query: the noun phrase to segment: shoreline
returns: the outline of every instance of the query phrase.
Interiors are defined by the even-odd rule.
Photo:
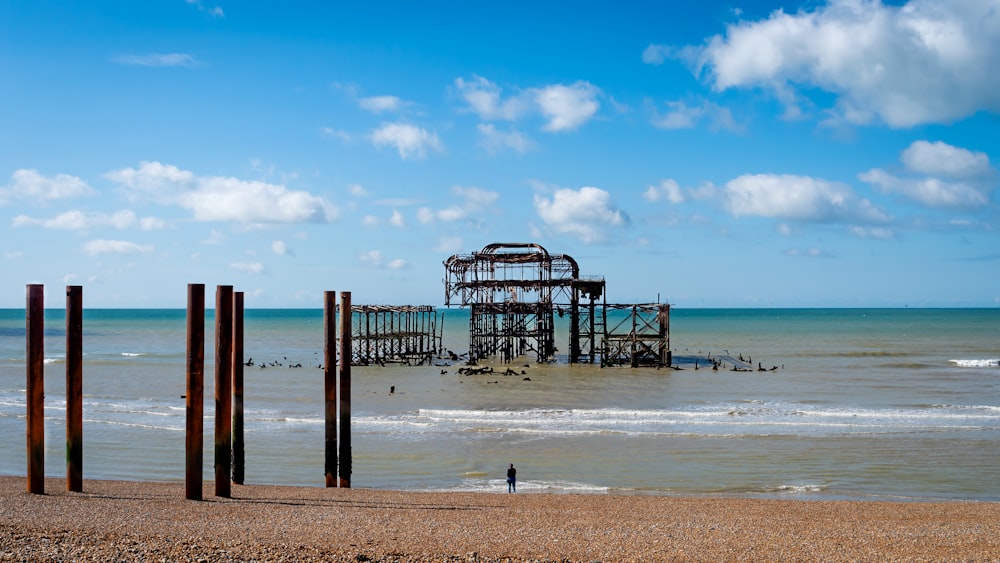
[[[976,501],[918,501],[798,500],[642,495],[447,493],[233,484],[231,498],[214,497],[214,483],[206,483],[202,502],[184,499],[184,483],[85,480],[83,493],[65,492],[65,479],[48,478],[44,495],[27,494],[25,477],[0,476],[0,561],[22,560],[441,561],[659,561],[812,560],[835,561],[882,560],[1000,560],[1000,503]]]

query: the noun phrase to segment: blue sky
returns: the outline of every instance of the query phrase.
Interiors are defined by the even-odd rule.
[[[184,307],[187,283],[230,284],[245,292],[247,307],[320,307],[323,290],[352,290],[354,303],[443,304],[443,260],[497,242],[534,242],[577,259],[584,275],[604,275],[609,303],[668,301],[679,307],[999,306],[1000,302],[1000,0],[877,2],[867,0],[719,2],[277,3],[191,0],[76,2],[0,2],[0,307],[24,307],[25,283],[45,283],[48,306],[62,307],[64,285],[83,285],[86,307]]]

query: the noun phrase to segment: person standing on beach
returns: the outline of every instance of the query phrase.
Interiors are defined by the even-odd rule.
[[[516,492],[516,469],[512,463],[511,463],[507,471],[507,475],[508,493]]]

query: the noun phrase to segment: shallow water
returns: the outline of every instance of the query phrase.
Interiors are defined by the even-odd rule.
[[[1000,310],[673,310],[671,344],[681,370],[556,364],[539,365],[526,358],[511,365],[519,375],[474,375],[457,375],[457,366],[353,367],[352,385],[353,486],[423,490],[504,490],[504,471],[510,462],[518,467],[519,491],[577,492],[631,494],[714,494],[803,498],[1000,499]],[[84,478],[184,480],[185,311],[87,310],[84,322]],[[247,482],[323,486],[322,310],[249,310],[246,315],[246,353],[256,364],[246,370]],[[0,310],[0,474],[25,475],[24,310]],[[46,474],[64,475],[63,311],[48,311],[46,325]],[[206,354],[205,444],[210,444],[214,430],[211,319]],[[445,344],[449,349],[464,351],[467,312],[446,311]],[[775,371],[729,371],[730,358],[739,358]],[[707,356],[727,362],[718,372],[704,367]],[[208,447],[205,479],[214,479]]]

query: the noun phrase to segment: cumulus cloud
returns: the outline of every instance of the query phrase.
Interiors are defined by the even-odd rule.
[[[77,210],[62,213],[51,219],[37,219],[24,215],[19,215],[12,221],[12,226],[19,227],[36,226],[50,229],[65,230],[88,230],[98,228],[104,228],[125,229],[138,226],[144,230],[153,230],[164,227],[163,221],[155,218],[144,218],[140,220],[131,210],[123,210],[113,214],[95,213],[87,213]]]
[[[53,177],[46,177],[42,175],[35,169],[19,169],[12,174],[10,184],[0,188],[0,205],[9,200],[20,199],[33,199],[41,202],[66,199],[94,194],[94,190],[83,180],[78,177],[65,174],[58,174]]]
[[[275,254],[279,255],[283,255],[294,256],[294,254],[290,248],[288,247],[287,243],[281,240],[276,240],[271,242],[271,251]]]
[[[604,241],[607,237],[607,229],[621,227],[627,223],[628,219],[625,213],[615,207],[608,192],[595,187],[583,187],[578,190],[566,188],[556,189],[551,198],[536,194],[533,199],[536,212],[541,219],[553,232],[570,235],[587,244]]]
[[[358,259],[364,265],[376,269],[382,269],[401,270],[407,268],[410,264],[404,259],[398,258],[387,261],[382,251],[378,250],[368,250],[359,254]]]
[[[370,138],[372,143],[379,148],[387,146],[396,148],[400,156],[403,160],[412,158],[421,159],[426,157],[428,149],[439,153],[444,152],[444,147],[437,135],[419,127],[406,123],[396,123],[386,123],[371,133]]]
[[[543,130],[553,132],[573,130],[578,128],[594,117],[601,105],[597,100],[601,93],[600,89],[586,81],[578,81],[570,85],[556,84],[518,91],[505,99],[501,88],[485,78],[475,75],[470,81],[462,78],[455,79],[454,84],[459,96],[478,117],[486,121],[506,120],[515,121],[533,113],[539,114],[546,119]]]
[[[279,223],[326,222],[336,218],[337,208],[323,198],[299,190],[290,190],[283,185],[218,176],[198,176],[191,172],[157,162],[142,162],[138,168],[126,168],[106,173],[105,177],[122,185],[130,196],[150,198],[164,204],[174,205],[191,210],[198,221],[231,221],[253,223]]]
[[[373,113],[396,112],[403,108],[406,104],[402,99],[396,96],[386,95],[366,97],[358,99],[358,103],[361,108]]]
[[[123,55],[113,58],[114,62],[124,65],[134,66],[157,67],[193,67],[198,65],[198,61],[194,56],[184,53],[151,53],[141,55],[133,54]]]
[[[918,140],[902,152],[901,159],[904,169],[900,175],[878,168],[859,174],[859,179],[886,193],[895,193],[932,208],[980,208],[989,204],[990,196],[996,185],[996,172],[990,165],[988,156],[984,153],[971,151],[944,143]]]
[[[536,91],[535,100],[544,116],[549,120],[543,128],[548,131],[561,131],[577,129],[593,117],[599,108],[599,104],[596,100],[600,90],[589,83],[583,81],[579,81],[570,86],[558,85],[553,85],[545,87]]]
[[[685,201],[684,193],[678,183],[672,179],[665,179],[658,185],[649,185],[643,195],[644,199],[651,202],[656,202],[664,200],[674,204],[678,204]]]
[[[425,224],[438,220],[445,222],[454,222],[462,220],[477,222],[476,217],[492,208],[499,198],[500,193],[474,187],[455,186],[450,190],[456,201],[453,205],[436,211],[426,207],[420,208],[417,213],[418,221]]]
[[[802,10],[791,15],[779,9],[763,20],[739,22],[728,26],[725,35],[715,35],[702,46],[676,50],[648,47],[643,59],[654,64],[669,55],[691,58],[699,74],[704,74],[717,91],[750,86],[770,90],[795,113],[803,91],[816,88],[834,94],[836,101],[830,110],[836,123],[865,124],[878,120],[898,129],[926,123],[949,123],[981,111],[1000,111],[1000,74],[988,71],[1000,66],[1000,13],[995,2],[912,0],[902,5],[888,5],[876,0],[832,0],[811,11]]]
[[[866,199],[858,198],[850,187],[845,184],[804,176],[765,174],[746,174],[726,182],[722,192],[723,205],[734,217],[753,216],[809,222],[881,223],[888,220],[887,216]]]
[[[737,132],[741,130],[730,110],[707,100],[703,100],[699,104],[689,105],[682,101],[665,101],[666,111],[660,111],[653,107],[652,124],[658,128],[671,130],[680,129],[692,129],[702,122],[706,122],[711,130],[718,130],[723,129]]]
[[[90,241],[85,244],[83,249],[85,253],[92,256],[110,254],[118,254],[125,255],[139,253],[147,253],[152,252],[153,247],[149,245],[140,245],[131,241],[115,240],[98,239]]]
[[[480,123],[477,128],[481,136],[481,145],[489,154],[495,154],[505,149],[510,149],[520,153],[525,153],[533,149],[535,145],[532,140],[517,130],[499,131],[492,123]]]

